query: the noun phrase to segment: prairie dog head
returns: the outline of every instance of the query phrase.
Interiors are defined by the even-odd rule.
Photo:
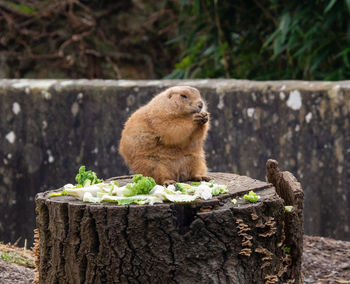
[[[177,86],[166,89],[161,95],[163,96],[164,103],[168,104],[165,108],[170,112],[183,115],[188,115],[201,112],[206,110],[206,105],[204,101],[200,95],[199,91],[195,88],[187,86]]]

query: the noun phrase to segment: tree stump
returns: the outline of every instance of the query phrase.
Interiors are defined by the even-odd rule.
[[[302,222],[293,226],[294,214],[286,213],[284,208],[285,202],[276,192],[275,188],[272,184],[233,174],[223,173],[208,173],[218,183],[228,185],[229,193],[217,196],[210,200],[200,200],[187,204],[166,203],[151,205],[139,205],[119,206],[105,203],[101,204],[84,203],[70,196],[48,197],[50,192],[39,193],[36,198],[37,222],[40,237],[38,270],[39,274],[39,283],[241,283],[300,283],[301,239],[286,235],[288,229],[298,232],[302,231]],[[239,197],[253,189],[261,197],[257,203],[250,203]],[[117,179],[119,184],[123,185],[132,179]],[[230,202],[233,198],[237,198],[237,203]],[[291,249],[290,253],[286,253],[287,246]]]

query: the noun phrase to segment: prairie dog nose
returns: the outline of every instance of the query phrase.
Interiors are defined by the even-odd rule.
[[[203,102],[201,102],[198,104],[198,108],[201,110],[203,107]]]

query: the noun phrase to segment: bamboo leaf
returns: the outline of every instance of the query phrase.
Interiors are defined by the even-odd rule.
[[[282,16],[279,28],[281,32],[281,43],[284,43],[285,41],[285,39],[288,33],[291,20],[289,13],[287,13]]]
[[[324,13],[328,13],[332,8],[335,4],[337,0],[333,0],[329,1],[329,3],[326,8],[325,7]]]

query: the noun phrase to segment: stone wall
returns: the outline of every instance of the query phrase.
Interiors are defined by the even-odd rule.
[[[70,81],[44,80],[0,80],[0,240],[13,242],[20,237],[27,238],[32,243],[32,231],[35,225],[34,197],[37,192],[57,188],[66,183],[73,182],[78,167],[83,164],[105,178],[129,173],[117,151],[121,131],[127,118],[136,108],[145,103],[155,94],[167,87],[178,84],[196,86],[207,101],[212,120],[212,126],[206,142],[207,160],[211,171],[233,172],[265,180],[265,164],[268,158],[278,159],[281,169],[291,171],[301,182],[305,192],[305,230],[307,234],[329,236],[350,241],[350,82],[311,82],[293,81],[259,82],[236,80],[156,81],[97,81],[79,80]]]

